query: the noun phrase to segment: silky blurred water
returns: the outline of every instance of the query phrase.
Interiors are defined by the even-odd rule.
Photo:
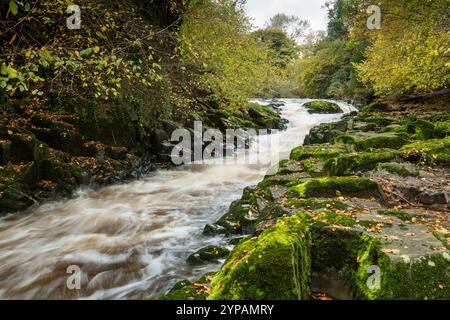
[[[282,116],[289,121],[288,130],[278,133],[279,146],[270,146],[264,137],[259,141],[260,145],[250,147],[250,153],[259,151],[259,157],[268,160],[259,165],[247,165],[243,163],[231,165],[198,165],[158,171],[138,181],[97,190],[81,189],[74,199],[47,203],[32,209],[0,219],[0,299],[124,299],[162,295],[176,282],[183,279],[193,280],[210,271],[219,270],[220,264],[195,267],[187,265],[185,261],[189,254],[198,249],[211,244],[226,245],[229,240],[222,237],[203,237],[202,231],[205,224],[214,222],[224,214],[232,202],[240,197],[244,188],[259,183],[270,166],[271,162],[287,158],[292,148],[301,145],[312,126],[338,120],[342,115],[311,115],[301,105],[309,100],[301,99],[284,99],[285,104],[282,108]],[[79,266],[81,271],[81,290],[69,290],[66,284],[68,277],[67,268],[72,265]],[[355,110],[349,104],[337,102],[346,113]]]

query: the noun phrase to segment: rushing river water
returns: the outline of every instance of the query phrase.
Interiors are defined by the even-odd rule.
[[[47,203],[36,208],[0,219],[0,299],[126,299],[164,294],[176,282],[182,279],[195,279],[207,272],[219,269],[219,264],[192,268],[185,261],[189,254],[198,249],[213,244],[226,245],[229,239],[221,237],[208,238],[201,235],[205,224],[214,222],[225,213],[232,201],[240,198],[243,189],[262,180],[265,170],[269,169],[267,163],[261,166],[237,164],[230,166],[215,165],[188,167],[159,171],[139,181],[95,190],[81,190],[75,199]],[[303,143],[304,138],[313,126],[339,119],[342,115],[310,115],[301,105],[308,100],[286,99],[281,115],[289,121],[288,130],[278,133],[279,148],[258,146],[262,157],[277,159],[287,158],[291,149]],[[71,290],[67,289],[67,268],[74,265],[81,269],[81,290]],[[354,110],[350,105],[338,101],[345,113]],[[252,145],[250,152],[257,149]]]

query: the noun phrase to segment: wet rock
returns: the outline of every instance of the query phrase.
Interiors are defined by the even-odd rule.
[[[321,114],[328,114],[343,113],[343,110],[337,104],[326,101],[313,101],[306,103],[302,106],[309,110],[308,111],[308,112],[314,114],[314,113]]]
[[[229,233],[229,230],[226,228],[220,225],[216,224],[207,224],[204,229],[203,231],[203,235],[207,236],[211,236],[223,234],[225,235]]]
[[[391,132],[383,133],[369,132],[351,131],[353,132],[348,132],[340,136],[335,140],[338,142],[353,145],[359,150],[377,149],[388,148],[397,150],[409,142],[405,138],[395,133],[389,133]]]
[[[449,194],[443,191],[425,191],[420,194],[419,193],[418,199],[420,203],[422,203],[426,205],[445,204],[449,204],[450,203],[450,199]]]
[[[227,257],[231,252],[227,249],[222,247],[216,246],[209,246],[204,248],[203,248],[196,252],[190,255],[187,260],[187,263],[191,265],[199,265],[211,263],[216,262]]]
[[[36,136],[39,140],[44,142],[54,149],[60,150],[64,152],[68,152],[72,154],[77,154],[81,151],[82,147],[83,140],[81,134],[77,131],[73,125],[58,121],[52,121],[41,117],[38,121],[35,117],[32,121],[37,125],[39,125],[39,127],[32,128],[31,130]]]
[[[117,160],[125,160],[127,157],[127,148],[123,147],[114,147],[108,146],[105,150],[105,152],[106,156],[112,159]]]
[[[11,146],[11,142],[6,140],[0,140],[0,165],[6,165],[10,160]]]
[[[176,301],[199,300],[206,300],[208,296],[209,292],[210,283],[215,273],[208,273],[193,283],[187,280],[180,281],[165,295],[158,298],[158,300],[171,300]]]
[[[420,187],[416,186],[407,186],[405,187],[400,187],[398,188],[405,198],[410,201],[415,201],[420,193]]]
[[[27,195],[28,190],[23,190],[21,185],[16,183],[8,187],[0,193],[0,213],[7,213],[19,211],[25,209],[34,203],[31,197]]]
[[[330,129],[324,129],[323,125],[321,127],[317,127],[313,128],[305,138],[304,145],[322,144],[331,142],[343,132],[341,131]]]
[[[34,136],[29,134],[23,133],[17,133],[12,135],[11,140],[11,159],[13,163],[19,163],[25,161],[32,161],[34,158],[34,152],[37,142]]]
[[[403,177],[407,177],[409,176],[414,177],[418,177],[420,173],[416,166],[414,164],[406,163],[401,163],[392,162],[388,163],[384,163],[378,164],[377,169],[380,170],[384,170],[390,173],[399,175]]]
[[[229,241],[229,244],[235,246],[242,242],[243,241],[247,240],[248,238],[249,240],[249,236],[242,236],[234,238]]]

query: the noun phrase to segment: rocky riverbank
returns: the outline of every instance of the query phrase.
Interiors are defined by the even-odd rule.
[[[193,118],[162,121],[156,129],[140,128],[133,120],[133,115],[124,110],[112,109],[111,113],[100,119],[83,118],[75,115],[52,113],[42,110],[34,110],[28,107],[12,106],[1,110],[0,127],[0,214],[4,214],[24,210],[43,201],[63,197],[70,197],[79,186],[101,187],[107,185],[120,183],[138,178],[161,166],[172,165],[169,157],[173,147],[168,141],[173,131],[178,128],[191,128],[195,119],[203,121],[205,130],[209,128],[217,128],[221,130],[238,127],[280,129],[286,125],[278,113],[278,104],[274,103],[266,109],[257,104],[249,104],[248,110],[231,112],[226,106],[198,104],[203,111]]]
[[[421,101],[417,104],[376,102],[363,109],[361,113],[347,116],[337,123],[323,125],[312,129],[304,145],[293,150],[289,159],[281,162],[275,174],[266,176],[257,186],[246,189],[241,199],[233,203],[227,213],[217,223],[205,226],[204,235],[224,234],[237,244],[218,273],[206,276],[194,283],[186,281],[179,283],[164,299],[310,299],[312,292],[326,293],[337,299],[450,299],[450,111],[447,103],[439,104]],[[212,254],[225,252],[216,248],[207,254],[210,260]]]

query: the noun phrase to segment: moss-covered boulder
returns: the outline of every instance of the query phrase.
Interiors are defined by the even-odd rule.
[[[205,226],[203,233],[204,235],[227,234],[225,235],[241,233],[249,234],[254,232],[257,224],[262,220],[274,215],[280,216],[283,214],[277,210],[278,206],[271,206],[270,203],[273,198],[266,185],[260,185],[255,188],[245,188],[241,199],[233,202],[226,214],[221,217],[215,224],[210,224]]]
[[[10,139],[11,143],[9,149],[9,159],[12,163],[17,164],[24,162],[35,161],[41,161],[47,158],[48,154],[48,146],[37,139],[34,134],[27,130],[22,128],[16,128],[14,132],[10,135]]]
[[[248,113],[254,123],[250,128],[258,128],[275,129],[282,130],[286,128],[287,121],[280,117],[279,113],[266,106],[263,106],[257,103],[250,103]]]
[[[344,147],[339,145],[335,145],[319,144],[320,145],[315,145],[301,146],[296,148],[291,151],[290,158],[292,160],[300,161],[305,160],[312,158],[316,158],[322,160],[327,160],[338,156],[346,151]]]
[[[388,110],[388,105],[385,103],[379,100],[377,100],[371,103],[367,106],[362,109],[362,113],[378,113],[387,112]]]
[[[323,209],[334,210],[345,210],[349,209],[349,205],[337,200],[321,200],[314,198],[310,198],[308,199],[291,199],[287,201],[286,206],[294,209],[313,210],[319,210]]]
[[[366,248],[359,253],[359,257],[358,268],[355,276],[356,298],[367,300],[446,300],[450,299],[450,255],[448,251],[413,255],[403,254],[400,249],[389,249],[382,245],[381,242],[370,239],[367,243]],[[380,278],[379,284],[368,279],[374,274],[369,271],[373,272],[378,269]]]
[[[434,139],[426,141],[418,141],[411,144],[406,145],[401,149],[403,158],[408,161],[417,162],[423,163],[431,165],[435,164],[447,166],[450,166],[450,137],[443,139]]]
[[[377,164],[387,162],[395,159],[398,155],[394,152],[388,151],[380,151],[378,152],[364,152],[362,153],[341,155],[336,157],[329,160],[325,163],[325,170],[329,175],[333,176],[352,175],[360,171],[362,172],[369,171],[375,168]]]
[[[301,198],[320,197],[335,197],[339,194],[349,196],[366,198],[373,197],[380,199],[383,197],[380,187],[377,183],[367,178],[353,177],[328,177],[324,178],[319,178],[310,180],[291,188],[290,192]]]
[[[385,133],[363,132],[349,132],[345,134],[338,137],[335,141],[341,143],[349,144],[355,146],[356,149],[362,151],[372,149],[381,149],[386,148],[398,150],[403,146],[409,142],[402,136],[395,133]]]
[[[50,127],[46,128],[32,128],[31,130],[36,136],[39,140],[44,142],[54,149],[60,150],[64,152],[68,152],[72,154],[76,155],[80,154],[82,147],[83,140],[81,135],[74,126],[61,122],[53,122]]]
[[[386,171],[393,174],[396,174],[403,177],[417,177],[421,174],[420,173],[418,169],[414,164],[408,163],[388,162],[390,163],[379,163],[376,168],[381,171]]]
[[[186,262],[191,265],[199,265],[206,264],[218,261],[227,257],[231,252],[227,249],[222,247],[216,246],[208,246],[197,251],[197,252],[190,254]]]
[[[14,212],[25,209],[34,203],[34,202],[27,194],[28,191],[25,186],[21,184],[16,182],[17,183],[4,184],[0,183],[0,214],[5,213]]]
[[[346,132],[348,128],[348,123],[349,121],[345,119],[341,121],[336,123],[330,123],[317,126],[311,129],[309,133],[305,138],[304,145],[309,145],[320,144],[333,143],[334,139]]]
[[[231,255],[212,282],[212,291],[209,299],[229,300],[234,299],[267,300],[288,299],[308,299],[311,288],[329,294],[338,299],[400,300],[402,299],[425,300],[450,299],[450,252],[443,247],[439,239],[426,232],[426,227],[419,224],[406,224],[395,215],[390,218],[385,215],[379,216],[371,216],[372,221],[366,221],[364,215],[339,213],[328,211],[313,213],[301,212],[291,217],[282,219],[257,237],[242,242],[232,251]]]
[[[266,230],[257,238],[253,238],[242,243],[234,250],[220,271],[212,281],[212,292],[208,299],[215,300],[302,300],[309,299],[310,293],[310,272],[311,265],[309,251],[309,234],[302,228],[299,220],[292,218],[280,221],[276,227]]]
[[[446,122],[438,122],[434,123],[428,120],[415,118],[414,117],[406,120],[404,125],[406,129],[407,133],[411,134],[414,139],[423,140],[438,139],[442,139],[447,136],[446,127]]]
[[[310,113],[326,114],[343,113],[343,110],[337,104],[326,101],[312,101],[304,104],[303,107],[304,107],[309,110],[307,111]]]

